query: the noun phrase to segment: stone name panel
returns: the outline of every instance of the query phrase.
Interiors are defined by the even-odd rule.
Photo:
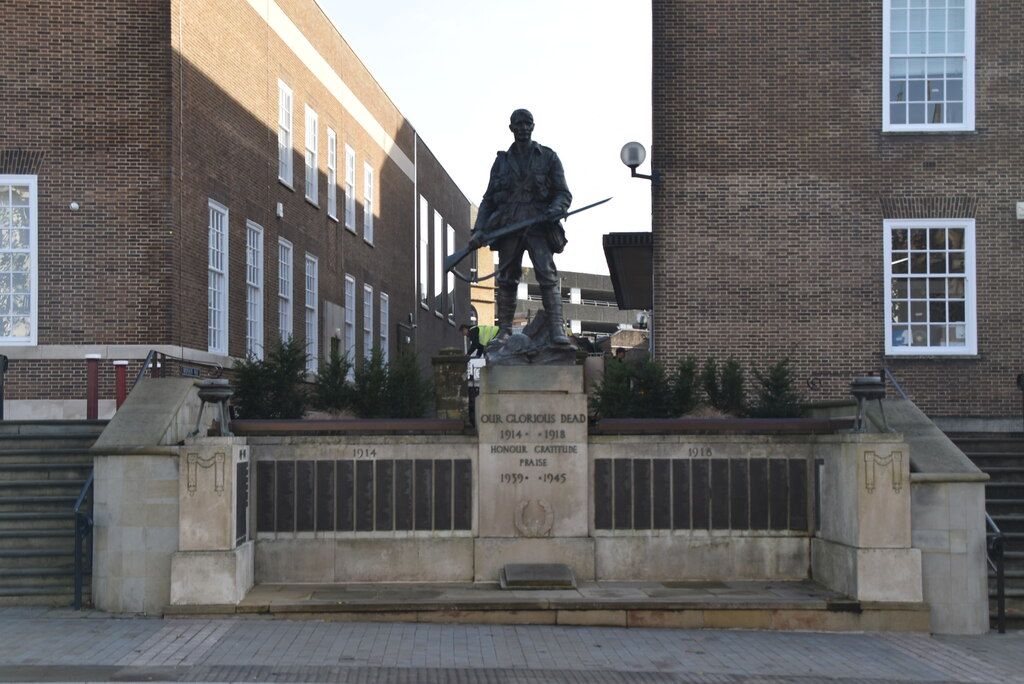
[[[594,458],[594,529],[599,530],[716,530],[809,532],[808,487],[809,460],[801,458],[715,458],[711,447],[695,449],[687,458]]]
[[[469,531],[472,527],[473,472],[471,459],[375,459],[374,447],[366,447],[365,452],[352,459],[324,460],[259,460],[256,469],[256,525],[258,533],[433,531]]]

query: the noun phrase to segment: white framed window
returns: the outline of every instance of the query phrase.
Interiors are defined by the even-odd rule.
[[[373,288],[369,285],[364,284],[363,291],[363,353],[364,359],[369,359],[372,357],[374,336],[373,325],[373,307],[374,303],[373,294]]]
[[[354,371],[356,336],[355,318],[356,312],[356,280],[346,273],[345,277],[344,336],[346,357],[350,365],[348,376],[349,381],[354,379]]]
[[[973,131],[975,122],[975,0],[883,0],[883,131]]]
[[[0,345],[36,345],[38,341],[38,210],[37,175],[0,175]]]
[[[455,277],[453,273],[447,272],[446,279],[447,315],[449,322],[454,323],[455,319]],[[447,227],[446,256],[450,256],[454,253],[455,237],[455,232],[453,226],[449,225]]]
[[[208,233],[208,351],[212,353],[227,354],[228,342],[227,280],[228,276],[228,212],[227,208],[211,199],[208,203],[209,228]]]
[[[440,213],[435,210],[434,215],[433,237],[434,269],[434,307],[435,311],[438,315],[442,315],[444,279],[443,263],[444,253],[444,221]]]
[[[291,242],[279,237],[279,257],[278,261],[279,275],[278,307],[279,311],[279,334],[282,341],[288,341],[293,336],[293,313],[292,309],[293,287],[293,248]]]
[[[975,266],[975,223],[973,219],[892,219],[884,221],[886,349],[886,355],[973,355],[977,353]]]
[[[427,200],[421,195],[419,199],[419,223],[418,246],[418,261],[417,265],[418,275],[419,300],[422,308],[428,308],[429,290],[429,276],[430,270],[428,244],[430,232],[429,225],[429,206]]]
[[[315,205],[318,203],[318,114],[306,104],[305,109],[305,198]]]
[[[329,217],[337,221],[338,217],[337,212],[337,139],[335,131],[328,127],[327,132],[328,141],[327,158],[327,180],[328,184],[327,191],[327,213]]]
[[[318,369],[319,356],[318,339],[318,262],[317,258],[307,253],[305,257],[305,333],[307,357],[307,370],[312,373],[316,373]]]
[[[368,162],[364,162],[364,182],[363,205],[364,213],[363,234],[364,240],[373,245],[374,240],[374,173],[373,168]]]
[[[263,228],[252,221],[247,221],[246,280],[246,353],[258,359],[264,358],[263,309],[264,304],[263,295]]]
[[[380,294],[380,305],[379,320],[380,318],[379,333],[380,347],[383,359],[385,363],[389,363],[389,295],[382,292]]]
[[[355,151],[350,146],[346,144],[344,148],[345,152],[345,212],[344,221],[345,227],[353,232],[356,230],[355,223],[355,203],[356,181],[355,173],[356,159]]]
[[[293,102],[292,90],[282,81],[278,79],[279,110],[278,125],[278,179],[289,187],[293,186],[293,155],[292,151],[293,143],[293,124],[292,120]]]

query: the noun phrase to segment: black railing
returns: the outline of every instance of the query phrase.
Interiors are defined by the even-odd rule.
[[[91,536],[93,525],[93,519],[91,513],[82,509],[91,492],[95,476],[91,472],[80,492],[73,509],[74,519],[74,596],[73,609],[78,610],[82,609],[83,578],[84,572],[83,567],[85,560],[85,553],[84,541]]]
[[[132,386],[133,389],[144,376],[147,370],[152,369],[152,377],[163,377],[167,362],[172,361],[182,362],[191,366],[201,366],[213,369],[213,377],[218,378],[222,376],[223,372],[223,365],[216,363],[185,359],[180,357],[176,357],[154,350],[150,350],[137,374]]]
[[[986,512],[987,536],[987,560],[989,566],[996,574],[997,629],[1000,634],[1005,634],[1005,578],[1004,557],[1005,539],[1003,534],[990,516]]]
[[[882,371],[885,377],[893,386],[901,397],[902,398],[909,401],[909,398],[891,371],[888,367],[883,367]]]

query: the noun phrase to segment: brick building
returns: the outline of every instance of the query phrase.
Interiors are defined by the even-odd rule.
[[[793,361],[801,389],[811,398],[842,398],[851,376],[887,366],[911,398],[933,417],[1014,417],[1018,431],[1021,396],[1014,379],[1024,368],[1021,327],[1024,316],[1024,151],[1020,105],[1024,72],[1024,4],[1008,0],[875,0],[855,3],[826,0],[705,2],[701,0],[653,0],[653,124],[652,167],[661,179],[653,185],[654,348],[657,356],[670,364],[685,355],[732,357],[759,368],[787,356]]]
[[[260,353],[282,334],[305,340],[314,362],[336,346],[358,361],[375,346],[392,356],[404,345],[425,357],[442,346],[462,345],[454,323],[469,312],[469,288],[442,273],[443,256],[468,240],[471,205],[314,0],[169,0],[143,3],[108,0],[86,3],[24,3],[0,14],[0,32],[11,37],[0,50],[4,102],[0,119],[0,351],[11,359],[6,379],[6,417],[83,417],[87,353],[101,355],[101,415],[112,410],[112,360],[127,359],[133,374],[152,348],[192,362],[230,363],[230,358]]]

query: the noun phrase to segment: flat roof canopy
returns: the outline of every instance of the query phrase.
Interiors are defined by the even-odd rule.
[[[618,307],[622,309],[649,310],[653,308],[652,264],[653,241],[651,232],[606,233],[603,237],[603,246],[611,277]]]

